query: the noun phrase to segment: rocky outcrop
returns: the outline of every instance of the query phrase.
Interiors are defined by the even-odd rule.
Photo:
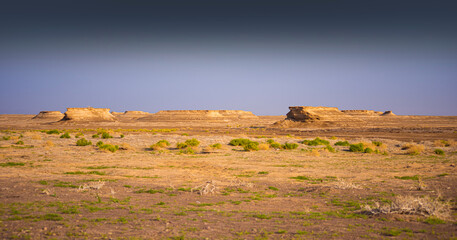
[[[109,108],[96,108],[88,107],[86,108],[67,108],[67,110],[64,117],[61,121],[79,121],[83,122],[96,121],[116,121],[116,117],[111,114]]]
[[[382,113],[382,116],[396,116],[396,114],[395,114],[391,111],[384,111],[386,112]]]
[[[41,111],[41,112],[32,118],[32,119],[41,120],[57,120],[55,121],[62,119],[64,116],[64,114],[59,111]]]
[[[146,117],[140,118],[139,121],[181,121],[204,120],[231,120],[254,119],[258,119],[258,117],[251,112],[238,110],[167,110],[161,111]]]
[[[126,111],[122,114],[125,116],[130,116],[135,117],[139,116],[138,117],[150,115],[151,113],[146,112],[142,111]]]
[[[376,111],[372,110],[343,110],[340,112],[342,112],[349,115],[354,116],[378,116],[382,114],[383,112]]]

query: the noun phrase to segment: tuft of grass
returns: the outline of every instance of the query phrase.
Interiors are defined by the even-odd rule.
[[[77,147],[78,146],[83,146],[92,145],[92,142],[85,139],[86,138],[82,138],[80,139],[76,142]]]
[[[195,154],[195,149],[194,149],[191,147],[187,147],[183,149],[181,149],[179,153],[184,154]]]
[[[98,149],[105,150],[109,151],[113,153],[117,151],[118,149],[119,151],[119,147],[118,145],[106,144],[105,145],[102,141],[98,141],[100,142],[97,142],[97,146],[100,148]]]
[[[67,138],[67,139],[71,138],[71,137],[68,132],[65,133],[60,136],[60,138]]]
[[[369,148],[365,148],[364,151],[364,153],[373,153],[374,152],[373,149]]]
[[[55,129],[51,130],[46,131],[47,134],[58,134],[61,132],[59,130]]]
[[[72,172],[65,172],[65,174],[70,175],[106,175],[106,173],[105,172],[93,171],[85,172],[79,171],[76,171]]]
[[[440,155],[445,155],[445,152],[441,149],[435,149],[434,152],[435,154]]]
[[[428,217],[428,218],[424,220],[424,222],[429,224],[431,225],[440,224],[444,224],[447,223],[443,220],[439,218],[435,217]]]
[[[305,140],[300,143],[310,146],[327,145],[331,144],[329,142],[329,141],[321,139],[318,137],[317,137],[313,140]]]
[[[270,145],[266,143],[260,143],[258,147],[260,151],[261,150],[269,150],[270,149]]]
[[[150,149],[155,150],[160,150],[169,146],[171,144],[166,140],[160,140],[154,144],[150,146]]]
[[[350,146],[350,143],[347,141],[339,141],[334,144],[336,146]]]
[[[243,146],[243,149],[246,151],[258,151],[259,149],[259,143],[254,141],[250,141],[249,143]]]
[[[270,140],[267,140],[267,142],[270,146],[271,148],[276,149],[281,149],[282,147],[282,145],[280,143],[276,142],[272,139],[268,139]]]
[[[372,144],[378,147],[382,146],[384,144],[382,142],[378,141],[372,141]]]
[[[232,139],[229,143],[229,145],[236,146],[244,146],[250,143],[251,141],[248,139],[238,138],[240,139]]]
[[[419,180],[419,176],[417,175],[413,175],[415,176],[404,176],[398,177],[400,176],[395,176],[396,179],[407,180],[417,180],[415,181]]]
[[[51,213],[47,213],[49,214],[46,214],[40,217],[43,220],[54,221],[58,221],[63,220],[63,217],[58,214]]]
[[[349,150],[349,151],[354,152],[364,152],[364,145],[361,143],[357,143],[359,144],[351,144]]]
[[[2,139],[5,140],[10,140],[11,138],[11,136],[3,136]]]
[[[223,146],[219,143],[214,143],[216,144],[210,145],[211,148],[216,149],[221,149],[222,147]]]
[[[294,143],[290,143],[286,142],[286,143],[282,145],[282,148],[288,150],[296,149],[298,146],[298,144]]]
[[[120,138],[124,138],[126,136],[124,134],[120,134]]]
[[[328,145],[323,149],[328,151],[334,153],[337,151],[332,147],[332,146]]]
[[[19,145],[24,145],[24,142],[21,140],[18,141],[14,144]]]
[[[185,143],[187,146],[196,147],[200,144],[200,141],[196,140],[198,139],[193,138],[192,139],[186,140]]]
[[[402,150],[406,150],[407,154],[412,155],[418,155],[423,152],[425,148],[424,145],[418,144],[408,143],[402,146]]]
[[[106,139],[113,138],[113,136],[112,136],[107,132],[103,132],[101,137],[103,138],[101,139]]]

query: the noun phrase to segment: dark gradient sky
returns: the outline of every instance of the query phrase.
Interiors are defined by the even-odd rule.
[[[284,115],[292,105],[321,106],[333,106],[342,109],[355,109],[390,110],[403,115],[457,115],[457,5],[451,1],[339,1],[322,0],[297,2],[291,1],[113,1],[2,1],[0,8],[0,114],[34,114],[42,110],[56,110],[65,111],[65,107],[108,107],[115,111],[140,110],[151,112],[170,109],[236,109],[252,111],[260,115]]]

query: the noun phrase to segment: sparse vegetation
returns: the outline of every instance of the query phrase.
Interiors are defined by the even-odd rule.
[[[412,155],[418,155],[424,151],[425,149],[424,145],[418,144],[408,143],[402,146],[402,150],[406,150],[407,154]]]
[[[294,143],[289,143],[287,142],[283,144],[282,147],[284,149],[289,150],[296,149],[298,146],[298,144]]]
[[[441,149],[435,149],[434,152],[435,154],[440,155],[445,155],[445,152]]]
[[[24,142],[21,140],[18,141],[14,144],[19,145],[24,145]]]
[[[113,136],[112,136],[107,132],[103,132],[101,137],[103,138],[101,139],[106,139],[113,138]]]
[[[85,139],[86,138],[82,138],[80,139],[76,142],[77,147],[78,146],[83,146],[92,145],[92,142]]]
[[[155,150],[160,150],[169,146],[171,144],[166,140],[161,140],[156,143],[150,146],[150,149]]]
[[[51,130],[46,131],[47,134],[60,134],[60,131],[55,129]]]
[[[310,146],[327,145],[331,144],[329,142],[329,141],[321,139],[318,137],[317,137],[313,140],[305,140],[300,143]]]
[[[347,141],[339,141],[334,144],[336,146],[350,146],[350,143]]]
[[[364,145],[361,143],[357,143],[359,144],[351,144],[349,150],[349,151],[354,152],[364,152],[365,148],[364,150]]]
[[[68,138],[66,139],[71,138],[70,134],[68,132],[65,133],[60,136],[60,138]]]

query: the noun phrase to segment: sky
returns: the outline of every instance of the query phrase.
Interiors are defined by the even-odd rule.
[[[209,1],[176,0],[160,1],[149,0],[71,1],[16,1],[2,1],[0,9],[0,114],[34,114],[46,110],[65,111],[67,107],[99,107],[110,108],[114,111],[137,110],[153,113],[162,110],[230,109],[251,111],[258,115],[286,115],[289,106],[325,106],[346,109],[390,110],[399,115],[457,115],[457,4],[452,1],[348,1],[326,0],[296,1],[217,0]]]

